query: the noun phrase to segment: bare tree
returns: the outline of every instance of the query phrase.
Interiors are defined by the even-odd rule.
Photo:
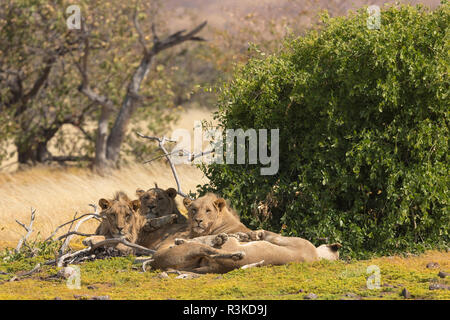
[[[96,151],[94,164],[97,170],[101,172],[106,168],[115,167],[119,159],[120,152],[120,148],[124,139],[125,133],[130,120],[137,107],[138,101],[145,98],[139,95],[140,88],[150,69],[154,59],[160,52],[178,45],[187,41],[204,41],[204,39],[196,35],[206,26],[206,21],[202,23],[190,31],[182,30],[176,32],[162,39],[157,36],[154,23],[151,28],[153,40],[151,48],[146,42],[145,38],[137,17],[138,10],[135,9],[133,19],[135,29],[138,34],[139,42],[142,48],[142,56],[139,64],[132,74],[128,82],[126,92],[122,100],[120,108],[116,108],[115,104],[110,100],[106,94],[98,94],[91,86],[89,80],[89,64],[90,42],[88,26],[83,21],[81,30],[84,43],[84,53],[80,61],[76,63],[78,69],[82,78],[82,82],[78,90],[101,107],[96,140]],[[108,132],[108,122],[110,118],[117,109],[119,110],[110,132]]]

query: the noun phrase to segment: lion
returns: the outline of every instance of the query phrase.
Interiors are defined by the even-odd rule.
[[[176,238],[189,239],[201,236],[210,235],[215,235],[222,233],[251,232],[251,230],[241,223],[237,214],[227,205],[225,200],[212,193],[209,193],[194,200],[187,198],[183,198],[183,203],[188,211],[188,220],[177,219],[177,223],[171,225],[167,225],[157,230],[151,232],[147,229],[142,230],[139,237],[139,244],[148,248],[155,250],[166,248],[173,245]],[[141,207],[145,205],[140,196],[141,202]],[[170,210],[160,211],[168,214]],[[173,192],[173,200],[177,192]],[[150,224],[155,219],[150,219]],[[148,211],[143,210],[143,212],[148,213]],[[176,208],[175,203],[173,208]]]
[[[252,231],[243,225],[234,211],[227,206],[225,200],[210,193],[193,201],[186,198],[183,202],[188,211],[189,238],[174,239],[174,245],[165,247],[155,253],[151,266],[156,269],[166,269],[170,268],[199,273],[224,273],[248,265],[280,265],[292,262],[313,262],[321,259],[336,260],[340,257],[338,252],[341,244],[323,245],[317,248],[310,241],[296,237],[287,237],[265,230]]]
[[[175,215],[173,222],[182,223],[186,223],[187,219],[179,211],[176,204],[175,199],[177,195],[177,191],[173,188],[169,188],[166,190],[161,189],[155,186],[155,188],[151,188],[146,191],[139,189],[136,190],[136,194],[139,198],[140,202],[140,206],[139,213],[144,216],[149,220],[166,216],[171,216]]]
[[[177,194],[176,190],[172,188],[165,190],[156,187],[145,191],[138,189],[136,192],[139,197],[139,200],[130,201],[127,195],[123,192],[117,192],[112,200],[100,199],[99,204],[103,210],[101,213],[103,219],[96,231],[96,236],[91,237],[84,239],[83,243],[88,246],[99,242],[109,238],[123,238],[129,242],[154,250],[159,249],[163,243],[171,244],[176,237],[187,237],[187,220],[179,211],[174,200]],[[135,252],[129,248],[125,250],[124,245],[119,244],[116,248],[121,248],[120,252],[129,253]],[[133,214],[124,210],[129,203],[133,204]],[[130,218],[125,219],[125,215]]]
[[[183,199],[183,203],[188,211],[189,238],[192,238],[209,235],[216,235],[222,233],[252,232],[242,223],[235,211],[228,206],[225,200],[212,193],[207,193],[207,194],[192,201],[188,198]]]
[[[161,189],[156,186],[146,191],[139,189],[135,192],[139,197],[141,204],[140,214],[146,218],[146,223],[140,230],[138,238],[138,244],[150,249],[156,250],[164,246],[172,244],[175,238],[184,238],[188,237],[188,227],[186,217],[181,214],[177,207],[175,200],[177,192],[173,187],[166,190]]]
[[[263,230],[241,234],[223,234],[198,237],[193,239],[175,239],[175,246],[169,247],[156,251],[150,264],[154,269],[174,269],[198,273],[225,273],[238,268],[251,265],[265,266],[270,265],[281,265],[293,262],[313,262],[322,259],[337,260],[339,256],[338,251],[340,244],[322,245],[322,250],[318,250],[312,243],[304,239],[295,237],[284,237],[275,233]],[[257,240],[247,242],[249,238]]]
[[[101,209],[100,216],[102,217],[102,221],[95,231],[96,236],[89,237],[83,240],[83,244],[90,246],[106,239],[115,238],[120,238],[132,243],[136,242],[138,238],[140,228],[145,223],[145,219],[136,212],[140,209],[140,204],[139,200],[131,200],[124,192],[120,191],[115,193],[114,198],[109,200],[101,198],[98,203]],[[115,245],[116,249],[124,253],[131,253],[133,250],[121,244]]]

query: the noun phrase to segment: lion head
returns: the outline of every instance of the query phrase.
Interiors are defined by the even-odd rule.
[[[193,201],[187,198],[182,201],[188,211],[188,221],[190,232],[193,237],[215,234],[219,232],[229,233],[238,232],[246,232],[250,230],[241,223],[238,216],[232,209],[227,206],[225,199],[221,198],[214,194],[209,193]]]
[[[173,188],[169,188],[165,190],[156,187],[145,191],[141,189],[137,189],[136,193],[139,198],[140,202],[140,214],[148,219],[156,218],[164,216],[173,214],[177,214],[178,218],[177,217],[178,222],[185,222],[186,220],[184,216],[179,212],[175,201],[175,197],[177,196],[177,191]]]
[[[140,222],[140,218],[137,212],[140,206],[139,200],[135,200],[131,201],[125,193],[121,192],[117,192],[112,200],[108,200],[103,198],[99,200],[99,205],[102,210],[100,214],[104,220],[100,227],[102,231],[100,233],[109,235],[114,238],[123,238],[130,242],[134,242],[137,238]]]

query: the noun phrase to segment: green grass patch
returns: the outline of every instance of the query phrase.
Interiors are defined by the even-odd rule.
[[[57,297],[64,299],[75,299],[75,295],[101,296],[108,295],[112,299],[303,299],[306,294],[313,293],[320,299],[405,299],[399,294],[405,287],[411,294],[413,299],[450,299],[450,290],[428,290],[431,283],[439,283],[450,285],[448,278],[442,279],[437,276],[439,270],[450,272],[450,253],[441,251],[430,251],[422,255],[405,257],[396,256],[357,261],[324,261],[313,263],[294,263],[282,266],[275,266],[233,271],[223,275],[213,274],[204,275],[193,279],[176,279],[176,274],[170,274],[168,279],[159,278],[160,270],[142,272],[139,265],[134,264],[134,256],[93,261],[80,264],[81,276],[81,289],[69,289],[64,279],[55,278],[58,268],[46,266],[40,271],[19,281],[10,282],[11,277],[23,271],[31,270],[42,257],[26,258],[10,261],[0,260],[0,270],[10,274],[0,276],[0,299],[53,299]],[[372,264],[380,268],[380,289],[368,289],[366,283],[369,275],[366,268]],[[438,262],[439,268],[431,269],[425,266],[431,262]]]

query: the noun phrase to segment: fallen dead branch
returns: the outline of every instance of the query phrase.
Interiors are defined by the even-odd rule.
[[[83,236],[86,237],[93,236],[96,234],[88,234],[75,231],[69,231],[69,232],[61,236],[56,239],[58,241],[73,235]]]
[[[130,242],[121,238],[117,238],[107,239],[98,243],[92,244],[85,248],[77,251],[67,250],[70,242],[74,236],[82,236],[87,237],[96,235],[94,234],[89,234],[78,231],[82,224],[89,220],[94,218],[98,220],[104,219],[98,211],[98,207],[93,204],[89,205],[95,209],[95,212],[84,214],[62,224],[55,229],[48,238],[44,240],[44,243],[53,240],[57,232],[64,227],[69,225],[69,231],[55,239],[58,241],[65,239],[61,246],[57,250],[56,258],[44,262],[43,265],[54,265],[61,267],[68,264],[77,263],[87,260],[102,257],[109,256],[110,253],[113,256],[120,255],[119,251],[110,247],[119,244],[127,246],[136,250],[136,253],[148,255],[153,255],[155,251]],[[16,220],[18,224],[22,226],[27,232],[20,240],[15,250],[16,252],[20,252],[21,247],[25,244],[27,239],[33,231],[32,227],[35,219],[35,214],[36,210],[32,208],[30,222],[28,226],[21,222]],[[11,281],[14,281],[22,277],[29,275],[40,270],[41,266],[40,264],[31,270],[20,275],[14,276]],[[99,253],[98,248],[106,248]],[[27,245],[32,252],[34,249]],[[75,228],[71,229],[76,221]]]
[[[22,279],[23,278],[33,274],[34,273],[40,271],[41,267],[41,265],[39,262],[32,270],[28,271],[15,275],[10,279],[9,278],[9,282],[17,281]]]
[[[46,242],[47,242],[53,239],[53,238],[60,229],[65,226],[69,224],[71,224],[70,228],[69,226],[69,231],[70,231],[72,226],[75,221],[79,220],[84,217],[89,216],[98,220],[101,220],[101,216],[93,213],[87,213],[89,214],[84,214],[74,219],[64,223],[56,228],[48,238],[43,241]],[[93,206],[95,205],[90,205]]]
[[[106,239],[102,241],[95,244],[92,244],[92,250],[96,249],[97,248],[109,245],[119,244],[123,244],[124,245],[138,250],[144,254],[149,255],[153,255],[156,251],[144,247],[133,243],[131,243],[124,239],[120,238],[113,238],[109,239]]]
[[[74,231],[70,231],[73,233],[73,232],[77,232],[81,225],[85,222],[93,218],[94,216],[99,217],[101,216],[98,213],[98,206],[94,204],[91,204],[89,205],[95,209],[95,213],[91,214],[89,214],[82,219],[78,221],[76,225],[75,226]],[[60,254],[63,254],[65,251],[71,240],[75,234],[71,234],[65,238],[65,240],[59,251]]]
[[[18,224],[22,226],[27,232],[19,241],[15,249],[16,253],[19,253],[23,244],[24,244],[33,231],[32,227],[35,219],[35,215],[36,209],[31,208],[31,215],[30,222],[28,226],[28,227],[24,224],[17,220],[15,220]]]

